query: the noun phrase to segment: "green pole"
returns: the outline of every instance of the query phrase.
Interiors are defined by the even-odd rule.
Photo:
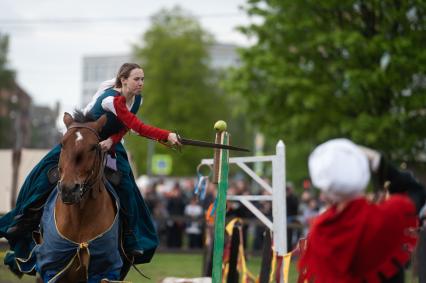
[[[217,202],[215,222],[214,241],[213,260],[212,279],[212,283],[222,283],[222,263],[224,244],[225,223],[226,203],[226,198],[228,185],[229,157],[228,150],[220,150],[218,161],[219,161],[218,183]],[[221,132],[221,144],[228,144],[229,138],[229,134],[226,132]]]

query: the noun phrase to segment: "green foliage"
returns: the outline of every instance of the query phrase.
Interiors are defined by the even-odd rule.
[[[8,36],[2,35],[0,32],[0,91],[8,89],[12,86],[14,74],[13,71],[9,70],[7,67],[8,40]],[[12,125],[12,119],[8,115],[7,111],[2,113],[0,112],[0,148],[4,148],[12,146],[12,137],[11,133]],[[0,111],[5,111],[7,109],[12,109],[12,104],[8,97],[0,96]]]
[[[255,24],[239,28],[242,32],[257,39],[254,45],[241,51],[242,65],[233,71],[226,87],[237,96],[245,99],[245,110],[248,116],[270,140],[282,139],[287,143],[289,176],[294,180],[299,180],[306,175],[306,165],[298,165],[306,162],[306,157],[314,145],[334,137],[347,137],[359,143],[379,149],[396,159],[414,161],[426,148],[426,117],[425,113],[426,97],[426,64],[425,33],[426,1],[351,1],[347,0],[305,1],[275,1],[249,0],[246,9],[247,13],[261,19]],[[290,171],[297,167],[297,172]]]
[[[228,120],[230,116],[225,95],[219,86],[219,77],[209,66],[208,46],[213,42],[212,36],[202,29],[197,20],[177,6],[171,10],[163,10],[152,17],[152,24],[150,28],[144,35],[140,44],[134,48],[135,57],[141,62],[145,72],[145,83],[143,108],[139,112],[141,119],[147,123],[162,128],[176,131],[184,137],[214,141],[215,132],[212,125],[218,120]],[[214,155],[212,150],[189,147],[184,148],[182,153],[176,153],[158,144],[154,148],[155,153],[167,153],[173,155],[173,175],[194,175],[196,167],[202,158],[210,158]],[[146,172],[147,141],[143,141],[137,137],[130,137],[128,141],[138,167],[139,173]]]
[[[1,31],[0,33],[0,89],[8,88],[11,87],[13,80],[14,73],[10,70],[7,67],[7,63],[8,45],[9,41],[7,35],[2,35]]]

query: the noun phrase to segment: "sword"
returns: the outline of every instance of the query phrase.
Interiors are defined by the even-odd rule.
[[[196,146],[200,147],[215,148],[233,150],[237,151],[250,152],[250,150],[240,147],[229,145],[222,144],[210,142],[203,141],[190,139],[183,138],[178,135],[178,139],[181,144],[184,145]]]

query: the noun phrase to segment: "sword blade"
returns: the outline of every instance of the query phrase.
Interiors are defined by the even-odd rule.
[[[183,138],[180,138],[179,140],[183,145],[187,145],[203,147],[212,148],[216,148],[232,150],[237,151],[250,152],[250,150],[243,148],[229,145],[221,144],[210,142],[195,140]]]

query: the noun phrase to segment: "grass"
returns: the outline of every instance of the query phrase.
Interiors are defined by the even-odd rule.
[[[151,278],[150,280],[142,277],[132,268],[127,277],[126,280],[132,282],[159,282],[166,277],[202,277],[202,268],[203,258],[201,254],[179,254],[157,253],[154,257],[151,263],[137,266],[144,274]],[[0,283],[31,282],[35,282],[34,276],[24,276],[20,279],[10,272],[7,267],[2,264],[0,266]],[[248,259],[247,260],[248,268],[252,274],[259,275],[261,259],[258,257],[253,257]],[[296,282],[296,273],[293,266],[290,276],[289,282]],[[3,262],[4,253],[0,252],[0,263],[1,263]]]
[[[203,259],[201,254],[183,254],[157,253],[149,264],[139,265],[138,268],[151,279],[144,278],[140,275],[132,268],[127,276],[126,280],[135,283],[142,282],[150,283],[159,282],[166,277],[185,277],[189,278],[202,276],[202,267]],[[0,252],[0,283],[8,283],[29,282],[34,283],[36,279],[32,276],[24,276],[20,279],[10,272],[6,266],[2,264],[4,255],[4,252]],[[246,260],[249,271],[256,276],[258,275],[260,270],[261,260],[259,257],[253,257]],[[291,265],[289,277],[289,283],[297,282],[297,273],[294,261]],[[411,270],[406,271],[406,283],[412,283],[417,281],[411,276]]]

